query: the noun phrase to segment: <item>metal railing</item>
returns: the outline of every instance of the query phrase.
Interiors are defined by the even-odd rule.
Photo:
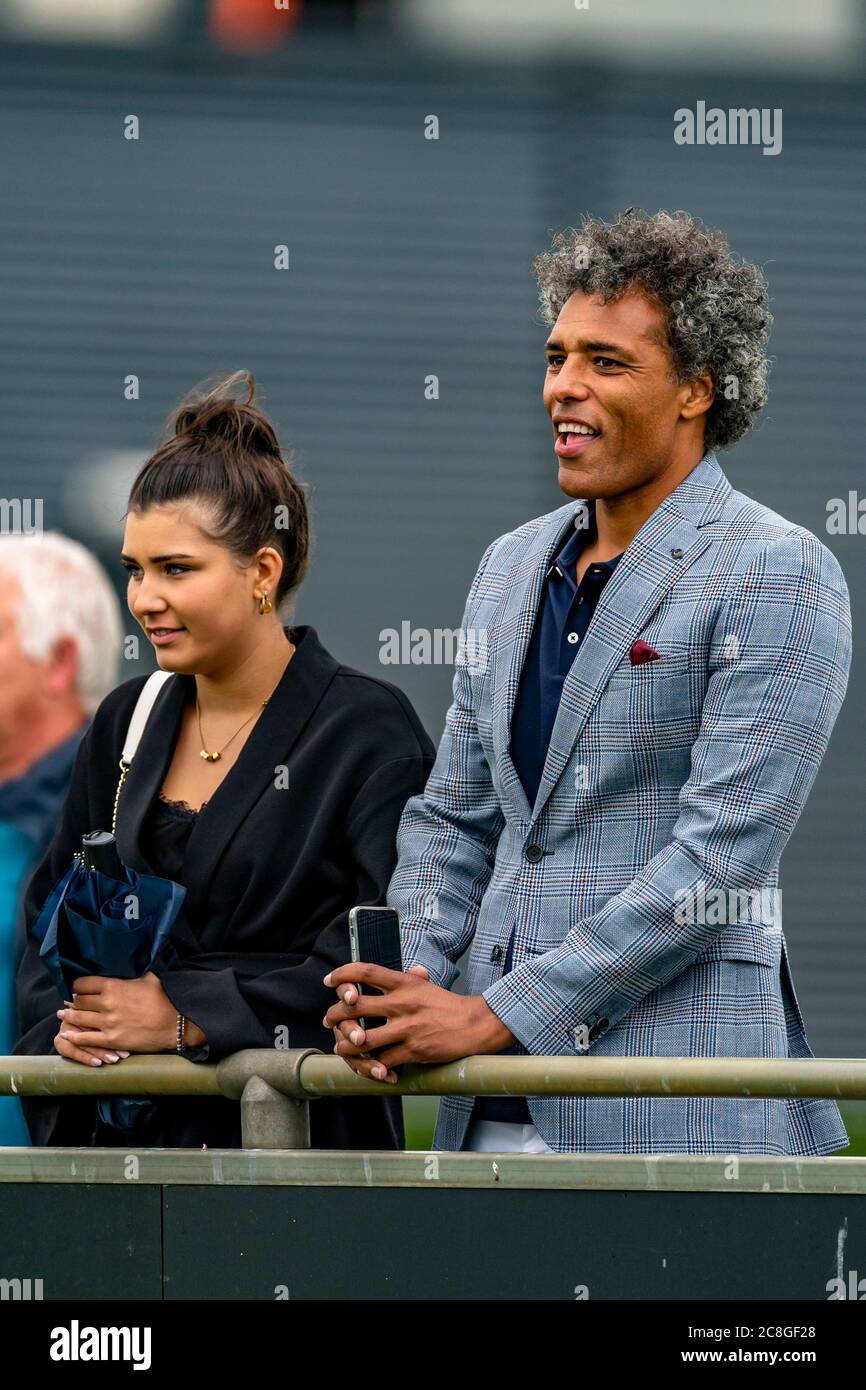
[[[309,1101],[324,1097],[377,1095],[432,1096],[598,1096],[792,1098],[866,1099],[866,1059],[516,1056],[474,1055],[446,1064],[402,1066],[396,1083],[378,1082],[355,1075],[341,1058],[310,1049],[243,1050],[212,1065],[164,1055],[134,1055],[116,1064],[95,1068],[54,1056],[0,1056],[0,1095],[54,1096],[111,1095],[136,1096],[220,1096],[240,1101],[243,1148],[297,1149],[310,1147]]]

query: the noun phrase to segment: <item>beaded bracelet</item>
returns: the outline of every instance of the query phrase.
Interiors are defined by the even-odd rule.
[[[184,1016],[178,1012],[177,1017],[176,1050],[178,1054],[182,1053],[184,1043],[185,1025],[186,1021]]]

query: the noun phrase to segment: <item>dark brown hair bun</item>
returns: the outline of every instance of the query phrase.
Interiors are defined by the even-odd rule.
[[[174,420],[175,435],[191,434],[219,438],[232,450],[256,452],[282,458],[280,447],[273,426],[258,406],[252,404],[255,392],[255,380],[249,372],[238,371],[206,392],[198,391],[190,395],[176,412]],[[246,399],[241,399],[232,394],[236,384],[246,387]]]

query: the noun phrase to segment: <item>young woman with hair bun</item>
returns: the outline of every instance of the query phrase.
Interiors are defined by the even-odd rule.
[[[406,801],[424,788],[436,750],[406,696],[394,685],[343,665],[321,643],[314,627],[284,625],[282,613],[306,575],[311,547],[306,493],[284,457],[272,424],[254,402],[255,382],[247,372],[239,372],[186,400],[175,413],[171,435],[143,465],[131,489],[122,547],[130,611],[152,642],[159,668],[172,674],[160,691],[116,803],[119,856],[129,868],[182,882],[187,897],[154,970],[136,980],[89,979],[70,1007],[58,996],[42,964],[31,928],[51,888],[66,871],[84,833],[111,826],[125,731],[147,676],[126,680],[102,701],[80,746],[67,799],[51,847],[31,880],[26,897],[27,947],[17,982],[23,1034],[16,1053],[60,1055],[83,1065],[122,1065],[129,1054],[180,1051],[192,1061],[214,1061],[245,1048],[314,1046],[331,1053],[335,1036],[321,1021],[334,996],[322,976],[349,958],[348,911],[354,904],[382,905],[396,858],[396,829]],[[321,1098],[310,1106],[312,1146],[332,1148],[402,1148],[404,1143],[400,1097]],[[226,1098],[159,1097],[136,1140],[149,1146],[240,1146],[240,1104]],[[130,1144],[130,1136],[103,1125],[90,1097],[29,1097],[22,1102],[32,1139],[38,1145]]]

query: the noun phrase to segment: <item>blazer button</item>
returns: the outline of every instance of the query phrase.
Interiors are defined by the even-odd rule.
[[[539,844],[531,843],[524,848],[524,856],[527,861],[531,863],[537,863],[544,855],[544,851]]]
[[[591,1041],[600,1035],[608,1026],[608,1018],[602,1018],[590,1029],[589,1037]]]
[[[500,944],[496,944],[492,949],[490,957],[491,962],[498,963],[503,957],[503,950]]]

